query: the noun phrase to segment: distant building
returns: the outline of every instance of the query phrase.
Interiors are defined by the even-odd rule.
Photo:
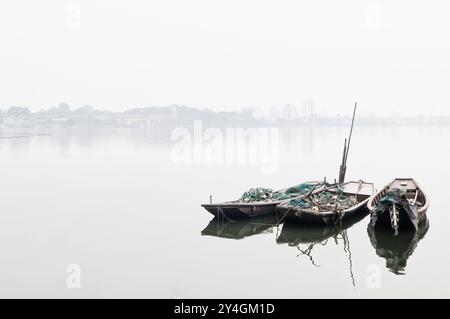
[[[315,102],[311,100],[306,100],[305,102],[304,100],[302,107],[301,116],[305,118],[310,118],[314,116],[315,112]]]
[[[254,107],[253,109],[252,107],[252,115],[254,119],[258,120],[262,120],[267,119],[267,111],[262,108],[258,108]]]
[[[11,115],[9,115],[3,118],[3,125],[13,127],[17,127],[30,126],[31,124],[31,120],[32,119],[21,116]]]
[[[169,107],[171,108],[157,109],[136,109],[129,112],[122,113],[118,117],[118,124],[123,126],[130,127],[144,127],[154,125],[175,123],[177,116],[175,107]]]
[[[294,120],[299,118],[299,113],[296,107],[293,106],[289,104],[286,105],[281,108],[281,110],[280,119],[290,121]]]
[[[252,107],[248,107],[246,108],[242,108],[240,111],[240,115],[247,117],[253,120],[261,120],[266,118],[266,113],[265,115],[264,109],[260,108]]]

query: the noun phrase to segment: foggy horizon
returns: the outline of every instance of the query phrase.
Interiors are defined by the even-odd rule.
[[[300,3],[293,1],[274,2],[266,1],[230,1],[217,5],[203,0],[129,4],[117,1],[66,1],[46,0],[38,2],[17,2],[0,5],[0,34],[3,43],[0,58],[2,95],[0,107],[25,106],[34,111],[64,102],[79,106],[89,104],[104,110],[121,111],[134,107],[175,104],[229,111],[254,106],[265,108],[286,104],[299,105],[305,100],[315,100],[318,113],[339,114],[351,113],[353,102],[358,101],[360,114],[440,115],[449,113],[450,97],[445,86],[450,76],[450,43],[444,40],[450,35],[450,22],[446,17],[446,2],[390,3],[379,1],[348,1],[338,4],[331,1]]]
[[[225,108],[225,109],[214,107],[199,107],[195,105],[181,104],[153,105],[138,105],[126,107],[121,107],[117,109],[112,109],[95,105],[88,103],[83,103],[79,105],[71,105],[70,103],[63,102],[51,105],[36,107],[31,107],[28,105],[0,105],[0,111],[6,112],[10,107],[28,108],[32,113],[47,112],[53,108],[57,108],[63,104],[67,104],[70,108],[70,112],[88,106],[92,106],[94,111],[119,113],[126,112],[137,109],[156,108],[186,107],[196,109],[200,111],[227,112],[239,112],[244,111],[247,109],[262,110],[266,112],[269,112],[274,109],[278,109],[287,106],[291,106],[300,109],[304,106],[301,104],[291,104],[293,103],[276,104],[266,107],[255,105],[249,106],[245,106],[238,108]],[[450,111],[434,112],[427,112],[423,111],[411,112],[393,109],[385,112],[377,112],[378,108],[368,109],[358,104],[359,105],[358,116],[393,117],[399,116],[404,117],[431,116],[429,117],[442,116],[450,116]],[[351,117],[351,104],[348,110],[337,111],[332,109],[328,109],[319,105],[315,105],[316,110],[315,114],[320,116],[341,117]]]

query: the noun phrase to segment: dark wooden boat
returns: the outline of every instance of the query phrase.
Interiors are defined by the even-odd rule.
[[[237,221],[231,221],[225,220],[219,216],[219,218],[215,217],[209,222],[205,229],[202,230],[201,235],[204,236],[211,236],[223,238],[234,239],[241,239],[259,234],[271,232],[272,227],[278,223],[278,219],[274,216],[269,216]]]
[[[393,232],[385,227],[375,226],[369,223],[367,230],[371,243],[377,255],[385,259],[386,261],[386,267],[395,274],[400,275],[404,274],[408,259],[414,252],[420,240],[424,238],[429,228],[428,220],[426,218],[419,226],[417,231],[412,230],[400,232],[398,235],[394,235]]]
[[[242,202],[238,200],[226,202],[218,203],[202,204],[201,206],[214,216],[221,216],[233,221],[237,220],[253,218],[271,214],[275,216],[277,204],[278,205],[287,199],[283,200],[274,200],[254,202]],[[309,184],[313,187],[322,188],[323,182],[307,182],[303,184]],[[301,193],[293,194],[291,198],[298,197]],[[285,192],[291,188],[287,188],[276,192]]]
[[[396,233],[400,229],[408,229],[413,227],[418,231],[418,226],[426,220],[426,215],[429,205],[429,200],[427,196],[414,179],[410,178],[397,178],[371,197],[368,202],[367,206],[371,214],[371,222],[373,226],[380,225],[387,227],[391,227]],[[396,196],[391,198],[388,196]]]
[[[292,222],[320,224],[330,225],[338,223],[350,218],[360,215],[365,216],[367,212],[366,206],[369,199],[375,192],[373,183],[368,183],[361,181],[352,181],[325,188],[315,193],[310,195],[311,206],[307,207],[302,207],[292,204],[291,200],[280,203],[277,207],[277,214],[283,218]],[[342,208],[338,206],[333,207],[316,204],[314,199],[321,195],[324,191],[336,196],[341,194],[351,198],[352,202],[351,206],[347,208]]]

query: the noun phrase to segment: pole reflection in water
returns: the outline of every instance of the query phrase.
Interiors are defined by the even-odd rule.
[[[395,235],[391,228],[381,227],[374,227],[369,223],[367,230],[372,246],[375,248],[376,254],[386,260],[386,267],[395,274],[401,275],[405,274],[405,270],[408,258],[413,254],[419,242],[426,234],[429,228],[429,223],[427,218],[425,222],[421,223],[417,231],[413,230],[403,231]]]

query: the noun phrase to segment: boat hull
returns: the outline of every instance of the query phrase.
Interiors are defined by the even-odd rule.
[[[400,211],[400,215],[399,222],[400,220],[399,229],[410,229],[414,228],[413,224],[412,224],[408,215],[402,210]],[[377,218],[375,224],[372,226],[379,227],[391,228],[391,221],[388,214],[383,214]],[[427,209],[418,212],[418,219],[419,217],[418,224],[419,226],[423,224],[427,221]]]
[[[364,217],[369,213],[366,207],[367,199],[353,208],[348,210],[341,213],[333,212],[315,212],[310,210],[306,210],[297,208],[287,205],[279,205],[277,208],[277,214],[284,220],[291,222],[310,224],[328,225],[332,225],[348,220],[353,219],[357,217]]]
[[[238,203],[232,204],[203,204],[202,207],[206,209],[210,213],[214,216],[222,216],[229,219],[234,220],[247,219],[269,215],[275,215],[277,204],[278,206],[279,202],[269,202],[271,203],[257,204]]]
[[[217,203],[202,204],[201,206],[214,216],[217,217],[221,217],[235,221],[271,215],[275,216],[277,205],[289,199],[285,199],[281,200],[266,201],[254,202],[247,202],[233,201]],[[303,184],[309,184],[314,187],[321,187],[314,191],[318,191],[323,187],[321,182],[317,181],[310,181]],[[285,192],[290,188],[285,188],[276,192]],[[300,195],[297,194],[290,198],[298,197]]]
[[[415,180],[411,178],[397,178],[382,189],[371,197],[367,205],[370,214],[373,215],[375,208],[382,198],[386,195],[388,191],[394,188],[399,188],[403,187],[405,192],[417,191],[418,193],[417,199],[424,203],[422,207],[418,209],[417,213],[418,221],[418,225],[421,225],[426,222],[427,218],[427,213],[429,205],[429,200],[426,194]],[[389,214],[385,213],[385,214],[378,215],[373,226],[391,228],[391,223],[390,219]],[[399,220],[400,224],[400,229],[414,227],[410,219],[405,211],[401,209],[400,212],[400,216]]]
[[[318,209],[298,207],[290,204],[290,201],[286,201],[277,206],[277,214],[282,220],[286,220],[293,222],[309,224],[332,225],[343,222],[342,221],[360,216],[364,217],[368,214],[367,205],[369,199],[375,192],[373,184],[361,181],[357,182],[353,181],[340,184],[339,187],[345,195],[351,195],[356,197],[357,204],[347,209],[340,211],[321,211]],[[334,187],[317,192],[318,195],[321,191],[333,192],[337,192],[337,188],[335,185]]]

